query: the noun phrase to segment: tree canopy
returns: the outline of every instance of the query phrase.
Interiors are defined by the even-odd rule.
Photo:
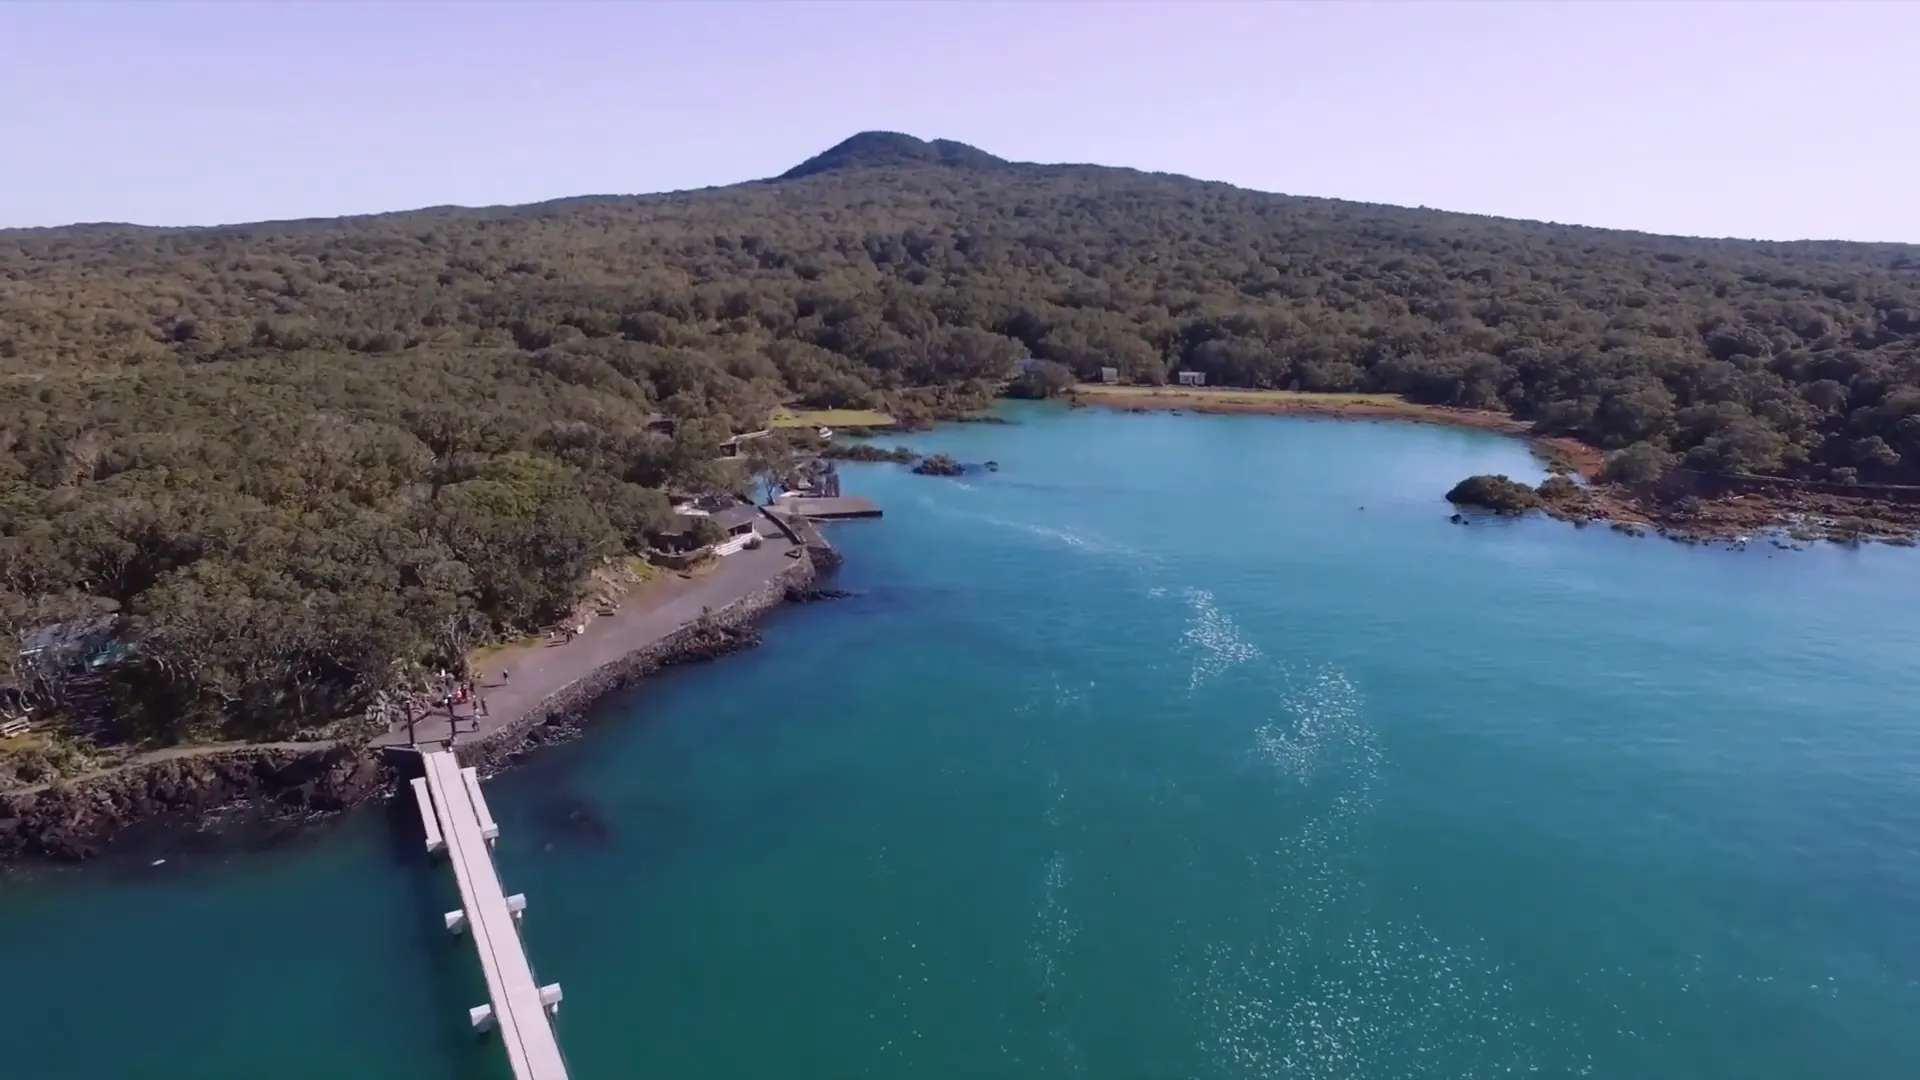
[[[1698,469],[1882,481],[1920,479],[1920,247],[1686,239],[1277,195],[1128,169],[1011,164],[969,147],[869,132],[773,180],[692,192],[196,229],[93,226],[0,232],[0,604],[16,637],[57,613],[115,612],[132,652],[116,673],[129,721],[165,733],[276,731],[350,711],[402,668],[552,616],[596,561],[642,545],[668,512],[663,490],[737,483],[714,452],[728,432],[758,426],[775,404],[884,408],[909,422],[978,406],[1036,357],[1029,393],[1115,366],[1126,380],[1158,384],[1183,367],[1205,372],[1209,385],[1400,393],[1418,401],[1495,409],[1617,453],[1621,472],[1641,476],[1672,460]]]

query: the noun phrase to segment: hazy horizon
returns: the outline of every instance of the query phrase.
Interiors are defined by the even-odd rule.
[[[1920,4],[1374,3],[1337,4],[759,3],[57,4],[0,4],[0,33],[18,49],[0,75],[0,94],[26,106],[0,111],[0,142],[15,151],[0,228],[77,224],[216,225],[689,190],[770,178],[858,132],[879,129],[964,142],[1009,160],[1133,167],[1272,192],[1684,236],[1920,243],[1920,203],[1908,193],[1919,155],[1888,126],[1920,93],[1920,66],[1901,61],[1920,46]]]

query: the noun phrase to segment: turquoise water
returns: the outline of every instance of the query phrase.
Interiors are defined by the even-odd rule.
[[[528,940],[540,974],[566,986],[560,1033],[577,1077],[924,1077],[1353,1078],[1539,1076],[1807,1078],[1920,1076],[1920,730],[1913,718],[1920,557],[1899,549],[1705,550],[1538,520],[1452,526],[1439,493],[1471,471],[1540,475],[1521,447],[1481,434],[1402,425],[1030,410],[1013,426],[957,426],[914,442],[1003,469],[953,482],[882,466],[848,469],[848,487],[881,499],[887,519],[838,528],[854,600],[789,609],[771,621],[762,650],[662,679],[615,703],[593,734],[491,782],[505,882],[529,895]],[[465,1007],[482,999],[473,960],[436,925],[453,886],[419,854],[410,821],[371,812],[263,854],[205,850],[0,885],[0,1037],[10,1078],[494,1077],[501,1055],[463,1032]]]

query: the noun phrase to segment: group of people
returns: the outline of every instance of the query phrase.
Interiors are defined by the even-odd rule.
[[[435,706],[446,709],[451,713],[455,707],[471,703],[474,717],[487,716],[486,700],[473,677],[459,678],[443,669],[435,675],[431,699]]]
[[[463,720],[472,724],[471,730],[477,731],[480,719],[489,716],[489,704],[477,674],[463,667],[458,673],[443,669],[434,673],[424,690],[414,690],[384,698],[369,710],[370,717],[383,719],[389,728],[404,727],[412,739],[416,725],[445,718],[448,724],[447,743],[451,744]],[[499,683],[504,684],[510,680],[510,670],[501,669]]]

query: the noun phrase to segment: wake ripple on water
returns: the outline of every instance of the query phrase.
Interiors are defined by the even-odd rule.
[[[979,522],[1089,555],[1110,556],[1136,562],[1144,562],[1150,557],[1140,549],[1094,531],[1065,526],[1061,527],[1004,518],[995,515],[962,510],[923,494],[916,500],[918,505],[938,515]]]
[[[1471,947],[1443,942],[1422,926],[1378,913],[1369,886],[1345,865],[1362,840],[1357,832],[1372,809],[1384,756],[1378,735],[1365,721],[1356,690],[1338,670],[1322,669],[1297,678],[1288,672],[1285,716],[1257,729],[1251,754],[1314,807],[1292,833],[1252,859],[1256,886],[1265,897],[1264,936],[1252,944],[1206,942],[1186,978],[1202,1030],[1200,1047],[1221,1077],[1354,1078],[1525,1074],[1584,1075],[1591,1070],[1551,1015],[1528,1007],[1497,965]]]
[[[985,517],[981,520],[1000,527],[1014,530],[1088,554],[1117,556],[1125,558],[1138,558],[1143,555],[1139,549],[1095,533],[1032,523],[1009,521],[993,517]]]

